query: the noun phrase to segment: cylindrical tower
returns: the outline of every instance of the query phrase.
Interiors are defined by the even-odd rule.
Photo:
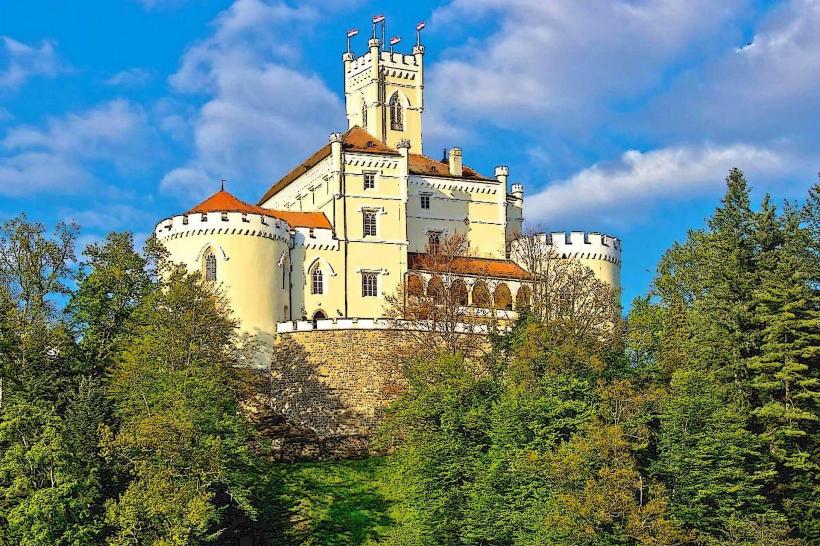
[[[621,285],[620,273],[621,265],[621,242],[618,238],[595,232],[574,232],[557,232],[550,234],[551,246],[557,257],[577,260],[582,264],[590,268],[595,274],[597,278],[608,283],[620,292]]]
[[[262,349],[272,347],[276,330],[276,323],[287,319],[287,310],[289,291],[286,287],[288,260],[289,226],[283,221],[264,213],[264,209],[251,206],[222,191],[189,212],[166,219],[157,225],[155,235],[168,251],[172,261],[184,264],[191,271],[200,271],[204,279],[217,284],[226,296],[234,316],[240,320],[240,330],[260,343]],[[267,364],[261,355],[260,364]]]

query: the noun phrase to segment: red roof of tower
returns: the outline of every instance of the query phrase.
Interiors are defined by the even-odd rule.
[[[236,212],[263,215],[279,219],[287,223],[292,227],[332,229],[331,225],[324,213],[320,212],[298,212],[267,209],[245,203],[225,190],[221,190],[190,210],[185,214],[190,214],[214,212]]]

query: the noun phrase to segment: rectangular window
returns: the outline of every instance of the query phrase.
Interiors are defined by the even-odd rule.
[[[377,236],[376,221],[376,211],[364,211],[363,214],[363,232],[365,237],[370,236]]]
[[[366,273],[362,273],[362,297],[377,297],[377,274],[365,272]]]
[[[429,209],[430,207],[430,195],[428,194],[422,194],[420,197],[421,208],[424,209]]]
[[[375,189],[375,180],[376,174],[372,172],[365,172],[364,175],[364,190],[371,189]]]

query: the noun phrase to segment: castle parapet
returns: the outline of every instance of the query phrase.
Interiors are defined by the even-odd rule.
[[[163,240],[195,235],[218,234],[256,236],[276,240],[289,241],[289,227],[284,221],[268,216],[260,214],[235,212],[208,212],[206,213],[193,213],[174,216],[160,222],[155,229],[156,239]]]
[[[565,258],[600,260],[611,262],[620,265],[621,261],[621,240],[615,237],[597,232],[570,231],[572,232],[556,232],[538,235],[547,239],[547,243],[560,257]]]

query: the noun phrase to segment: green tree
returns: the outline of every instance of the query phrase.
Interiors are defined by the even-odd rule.
[[[253,516],[250,493],[254,475],[254,461],[249,446],[249,431],[237,408],[235,366],[238,359],[235,330],[237,325],[229,318],[223,299],[197,275],[188,275],[179,267],[169,265],[157,288],[142,298],[135,312],[134,326],[123,341],[121,351],[114,359],[108,391],[119,428],[108,432],[103,441],[105,455],[110,462],[124,468],[131,480],[118,498],[108,502],[106,521],[113,530],[109,544],[189,545],[224,539],[225,527],[222,515],[234,508]]]

